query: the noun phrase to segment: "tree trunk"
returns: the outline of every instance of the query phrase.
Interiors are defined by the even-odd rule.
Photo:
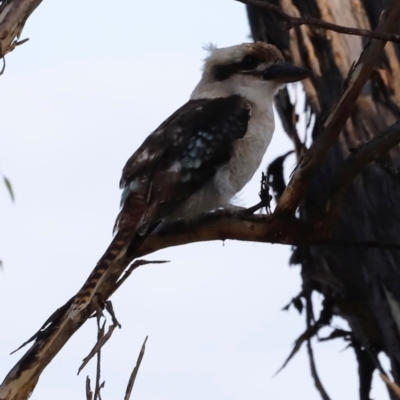
[[[400,254],[398,250],[325,245],[297,246],[291,261],[302,264],[303,294],[306,298],[314,290],[322,293],[334,314],[342,316],[349,324],[352,331],[352,341],[359,364],[360,384],[360,399],[368,400],[373,370],[380,365],[376,355],[383,350],[389,357],[394,380],[400,384]],[[313,70],[313,77],[304,83],[307,112],[315,117],[313,136],[317,135],[324,117],[340,94],[346,77],[353,62],[357,60],[367,40],[361,37],[340,34],[307,25],[297,26],[289,31],[285,30],[285,24],[279,16],[259,8],[248,7],[248,15],[254,40],[272,43],[282,50],[287,60],[298,65],[304,65]],[[385,56],[365,86],[349,119],[342,130],[338,143],[332,148],[323,166],[313,180],[300,208],[301,218],[309,222],[326,197],[328,187],[337,168],[353,149],[381,133],[400,117],[400,46],[389,42],[385,48]],[[332,238],[354,242],[398,243],[400,238],[400,153],[398,145],[388,156],[366,168],[350,187]],[[292,16],[313,16],[336,24],[373,30],[377,25],[382,11],[388,6],[389,0],[270,0]],[[275,103],[285,129],[293,140],[299,157],[303,147],[297,136],[296,118],[287,91],[282,91]],[[305,131],[298,136],[305,137]]]

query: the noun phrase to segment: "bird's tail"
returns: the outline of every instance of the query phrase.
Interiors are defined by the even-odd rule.
[[[128,231],[119,231],[115,236],[108,248],[97,264],[84,284],[77,294],[74,296],[73,301],[68,313],[72,318],[76,315],[88,305],[100,286],[108,276],[111,266],[124,258],[128,248],[134,238],[135,232],[132,236],[132,233]]]
[[[114,229],[116,235],[85,283],[78,293],[74,296],[73,301],[68,313],[71,319],[87,306],[101,285],[109,276],[113,269],[111,267],[120,262],[130,263],[131,257],[127,257],[128,248],[130,256],[142,244],[150,232],[143,229],[144,225],[143,216],[148,214],[147,199],[146,193],[140,193],[135,195],[131,195],[125,203],[117,219]]]

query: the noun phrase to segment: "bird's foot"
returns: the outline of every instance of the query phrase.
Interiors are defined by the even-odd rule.
[[[271,214],[270,201],[271,203],[272,197],[269,193],[269,186],[267,182],[267,176],[263,173],[262,172],[261,182],[261,186],[260,190],[259,195],[261,201],[257,204],[251,207],[244,210],[243,213],[245,215],[252,215],[256,212],[265,208],[267,214]]]
[[[265,207],[263,202],[261,201],[255,205],[246,209],[242,210],[239,214],[241,214],[245,216],[253,215],[255,213]]]

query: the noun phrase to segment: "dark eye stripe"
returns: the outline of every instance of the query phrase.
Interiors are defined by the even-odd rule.
[[[231,75],[240,71],[248,71],[256,68],[260,64],[261,60],[255,56],[251,55],[246,55],[240,62],[223,65],[218,65],[213,67],[213,71],[212,72],[215,80],[222,81],[228,79]]]
[[[252,55],[247,55],[245,56],[244,56],[240,64],[242,68],[242,69],[247,70],[255,69],[260,63],[260,60],[256,57]]]
[[[214,78],[218,81],[222,81],[227,79],[233,74],[237,72],[238,72],[238,65],[239,64],[235,63],[234,64],[222,65],[214,66],[213,69],[213,74]]]

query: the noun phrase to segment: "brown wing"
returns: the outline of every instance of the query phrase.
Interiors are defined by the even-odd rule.
[[[107,272],[112,263],[123,259],[128,249],[130,253],[137,249],[158,223],[211,179],[219,167],[229,161],[235,141],[245,135],[250,114],[250,106],[242,97],[236,95],[226,98],[191,100],[179,109],[148,137],[128,161],[123,170],[121,185],[123,189],[120,212],[115,225],[116,234],[111,244],[74,300],[71,310],[72,314],[86,306],[102,281],[107,278]]]
[[[116,225],[118,230],[124,226],[139,223],[137,230],[143,234],[152,223],[157,223],[212,178],[218,168],[229,161],[232,154],[234,142],[246,133],[248,121],[250,117],[250,107],[246,100],[237,95],[226,98],[192,100],[187,103],[176,112],[149,136],[129,160],[123,170],[121,185],[124,189],[122,197],[122,209]],[[135,202],[134,198],[139,195],[141,203],[146,192],[148,201],[141,213],[141,220],[133,222],[131,214]]]

